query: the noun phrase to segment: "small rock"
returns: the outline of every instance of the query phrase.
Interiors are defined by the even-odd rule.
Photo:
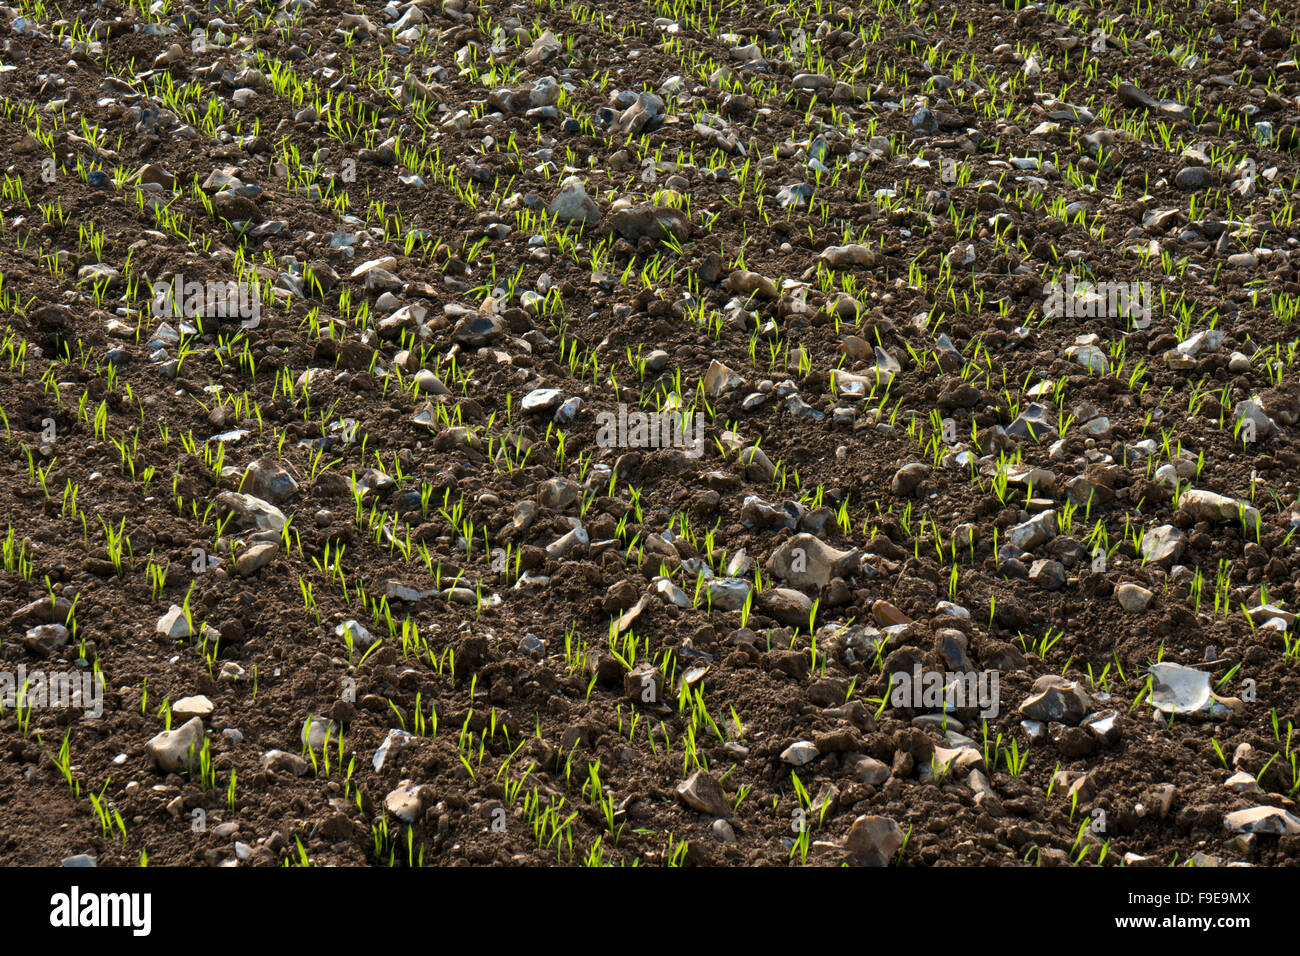
[[[376,640],[371,632],[354,619],[349,619],[335,627],[334,632],[337,636],[343,639],[345,644],[350,643],[353,648],[364,653]]]
[[[1032,686],[1032,694],[1019,706],[1019,713],[1031,720],[1046,722],[1056,721],[1069,724],[1077,724],[1089,710],[1091,702],[1085,691],[1076,683],[1055,675],[1044,675],[1036,680]]]
[[[1175,176],[1174,183],[1178,188],[1189,191],[1199,191],[1207,188],[1214,182],[1210,170],[1203,166],[1187,166]]]
[[[274,557],[279,547],[274,542],[264,542],[250,546],[237,558],[234,564],[234,571],[241,576],[250,576],[269,563]]]
[[[173,604],[169,609],[158,621],[156,625],[156,632],[171,640],[180,640],[193,635],[192,627],[182,607]]]
[[[1125,610],[1131,613],[1140,613],[1146,610],[1153,596],[1153,592],[1139,585],[1131,583],[1125,583],[1116,588],[1115,595],[1118,602]]]
[[[1208,491],[1192,489],[1183,493],[1179,500],[1179,509],[1196,521],[1242,521],[1248,529],[1253,529],[1258,525],[1260,517],[1258,510],[1247,502]]]
[[[545,30],[531,45],[524,55],[524,61],[529,66],[537,66],[545,63],[557,56],[563,49],[561,42],[550,30]]]
[[[729,844],[735,844],[737,841],[736,835],[733,828],[729,822],[721,818],[714,821],[710,828],[714,836],[724,843]]]
[[[1063,586],[1066,580],[1065,570],[1062,564],[1054,560],[1042,559],[1033,562],[1030,568],[1029,575],[1030,581],[1048,590],[1056,590]]]
[[[52,623],[37,626],[26,631],[23,640],[23,645],[32,653],[47,657],[55,655],[67,645],[70,635],[69,629],[62,624]]]
[[[792,743],[782,752],[781,759],[795,766],[803,766],[820,756],[820,750],[810,741],[805,740]]]
[[[849,853],[850,860],[854,865],[869,867],[883,867],[888,865],[902,847],[905,837],[903,829],[891,819],[882,816],[862,815],[855,820],[844,842],[844,847]]]
[[[895,472],[891,484],[892,493],[899,496],[912,496],[931,471],[927,464],[920,462],[913,462],[903,466]]]
[[[1293,835],[1300,834],[1300,816],[1277,807],[1260,806],[1232,812],[1225,815],[1224,822],[1226,828],[1239,833],[1248,833],[1282,835]]]
[[[569,176],[562,182],[560,191],[548,208],[548,212],[556,217],[562,222],[581,222],[590,224],[599,222],[602,217],[598,207],[585,190],[583,181],[578,176]]]
[[[1222,717],[1239,707],[1241,702],[1228,698],[1220,698],[1212,692],[1210,673],[1166,661],[1150,666],[1149,671],[1152,678],[1152,690],[1150,701],[1157,711],[1174,716],[1199,716]]]
[[[813,608],[811,599],[801,591],[788,588],[770,588],[761,593],[760,604],[764,611],[781,623],[786,625],[808,627]]]
[[[207,718],[214,712],[214,706],[210,699],[202,695],[181,698],[170,706],[174,718],[183,721],[188,721],[194,718]]]
[[[819,589],[826,586],[832,578],[848,576],[856,566],[860,558],[858,550],[839,551],[811,534],[800,533],[789,540],[772,554],[765,566],[769,573],[797,587]]]
[[[386,810],[408,825],[414,824],[422,811],[423,806],[418,787],[406,785],[393,790],[385,798],[384,805]]]
[[[1166,524],[1148,530],[1144,533],[1140,543],[1142,553],[1147,562],[1158,566],[1167,567],[1178,560],[1182,555],[1185,544],[1185,535],[1172,525]]]
[[[252,495],[226,491],[220,493],[216,498],[217,511],[223,516],[232,515],[231,522],[236,530],[281,532],[288,520],[282,511],[267,501]]]
[[[204,741],[204,728],[202,718],[194,717],[177,729],[160,733],[146,743],[146,751],[160,769],[168,773],[177,772],[190,767],[192,760],[197,760]]]
[[[296,776],[303,776],[310,766],[304,758],[296,754],[277,749],[266,752],[262,757],[260,762],[263,769],[268,771],[290,773]]]
[[[676,792],[681,801],[692,809],[716,818],[727,818],[732,814],[720,784],[706,771],[697,770],[685,781],[678,785]]]

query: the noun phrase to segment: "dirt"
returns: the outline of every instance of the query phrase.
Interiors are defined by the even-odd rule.
[[[266,77],[251,97],[235,97],[240,51],[152,33],[184,10],[146,17],[137,6],[3,11],[0,140],[9,146],[0,230],[5,571],[0,577],[3,670],[103,674],[103,713],[5,703],[0,722],[0,861],[39,866],[90,853],[99,866],[172,865],[1088,865],[1300,862],[1291,726],[1299,720],[1296,640],[1243,610],[1296,604],[1297,389],[1287,306],[1300,292],[1292,201],[1300,104],[1293,46],[1256,23],[1178,6],[1134,9],[1109,34],[1164,35],[1162,49],[1090,48],[1105,8],[1079,3],[1050,12],[985,3],[811,9],[754,3],[688,4],[678,33],[654,25],[671,4],[418,4],[429,45],[393,39],[382,8],[324,1],[282,26],[269,5],[240,6],[238,35]],[[329,263],[337,278],[267,299],[254,328],[206,315],[193,335],[149,346],[165,318],[151,313],[151,280],[230,281],[236,256],[269,287],[301,264]],[[953,670],[942,649],[955,629],[973,671],[998,674],[997,714],[894,705],[890,673]],[[670,392],[704,413],[702,449],[602,447],[600,413],[659,406]],[[1046,284],[1075,261],[1097,282],[1149,282],[1155,303],[1145,328],[1125,316],[1046,316]],[[244,468],[260,459],[294,477],[270,563],[245,576],[233,564],[255,540],[219,495],[257,492]],[[619,236],[611,196],[650,202],[674,171],[643,180],[642,156],[697,164],[677,171],[688,224],[680,241]],[[1102,741],[1076,716],[1031,732],[1018,709],[1048,674],[1073,682],[1116,721],[1117,740]],[[1207,670],[1227,715],[1153,714],[1148,669],[1162,660]],[[1154,472],[1179,451],[1198,468],[1180,484],[1252,502],[1260,525],[1193,518]],[[855,558],[819,587],[781,581],[768,559],[801,532]],[[763,590],[749,609],[712,609],[695,588],[701,561],[718,574],[742,550],[760,567]],[[146,743],[187,722],[168,708],[202,694],[206,751],[178,773],[161,769]],[[609,129],[611,93],[659,89],[680,74],[692,102],[670,101],[640,136]],[[1060,443],[1002,436],[1041,382],[1077,420]],[[601,212],[599,223],[559,225],[539,247],[537,217],[575,172]],[[488,105],[498,86],[526,91],[546,75],[571,81],[555,121]],[[804,18],[817,70],[776,62],[746,72],[730,48],[758,41],[779,54]],[[1054,478],[1030,492],[952,459],[1015,451]],[[224,207],[273,225],[256,236],[212,215],[208,175],[229,166],[252,191]],[[831,370],[872,376],[877,344],[900,364],[889,389],[852,401]],[[514,14],[531,36],[498,54],[495,78],[457,71],[470,42],[485,73],[494,29]],[[1224,815],[1258,805],[1290,812],[1294,833],[1235,834]],[[1194,143],[1225,162],[1208,192],[1176,185]],[[1008,561],[1010,529],[1053,509],[1058,534]],[[699,109],[724,116],[745,154],[718,152],[693,129]],[[1141,533],[1170,524],[1186,536],[1176,560],[1143,561]],[[521,405],[539,386],[583,399],[572,422]],[[361,262],[392,256],[392,304],[350,275]],[[1251,440],[1234,428],[1236,403],[1257,395],[1273,426]],[[579,498],[516,520],[555,477],[574,482]],[[1192,108],[1192,119],[1120,96],[1113,77]],[[797,527],[753,527],[751,497],[803,516]],[[319,199],[277,168],[320,152]],[[870,260],[827,272],[818,256],[853,241],[871,246]],[[775,280],[777,296],[732,300],[739,268]],[[1063,351],[1093,333],[1109,367],[1092,375]],[[1219,227],[1180,241],[1189,223],[1218,218],[1254,226],[1218,249]],[[546,63],[525,67],[536,19],[563,47]],[[1128,122],[1141,131],[1089,157],[1081,137]],[[847,90],[815,97],[793,81],[805,71],[846,77]],[[1166,353],[1208,327],[1225,337],[1180,365]],[[156,625],[172,606],[189,606],[194,636],[168,638]],[[367,655],[334,633],[354,619],[383,641]],[[777,586],[816,602],[814,619],[770,605]],[[45,651],[28,630],[51,620],[70,628],[66,645]],[[1091,121],[1049,120],[1048,95],[1088,107]],[[745,381],[712,397],[701,384],[716,361]],[[176,183],[143,193],[125,180],[148,164]],[[763,450],[777,474],[727,448],[728,430]],[[561,558],[545,553],[576,518],[587,539]],[[693,774],[720,805],[701,813],[680,792]],[[781,208],[779,187],[815,183],[812,205]],[[1145,611],[1125,611],[1114,594],[1125,583],[1151,591]],[[346,39],[334,30],[346,15],[367,15],[377,34]],[[1202,62],[1180,67],[1165,51],[1193,36]],[[728,95],[706,79],[727,62],[745,85]],[[395,728],[413,735],[375,770],[375,752]],[[1259,172],[1249,196],[1231,192],[1241,157]],[[79,267],[131,274],[101,294]],[[1273,123],[1274,141],[1254,142],[1245,107]],[[481,346],[450,305],[495,326]],[[644,607],[611,649],[611,625],[644,595]],[[977,755],[944,762],[958,724]],[[846,655],[850,636],[881,639],[880,655]],[[307,720],[332,726],[325,747],[304,743]],[[428,103],[403,101],[404,76],[428,85]],[[1081,475],[1095,491],[1074,509],[1066,482]],[[891,822],[876,855],[863,817]],[[688,600],[679,608],[656,587],[667,572]],[[797,740],[816,745],[808,764],[783,757]],[[411,394],[417,366],[445,386]],[[1024,52],[1037,45],[1042,75],[1024,78]],[[828,306],[841,291],[857,299],[838,322]],[[389,582],[439,595],[385,598]],[[949,251],[970,242],[974,262],[949,266]],[[423,316],[384,323],[400,304],[424,308]],[[355,235],[354,256],[330,247],[337,232]],[[829,172],[806,167],[818,135]],[[1236,770],[1256,779],[1245,793],[1224,784]],[[668,353],[661,372],[639,365],[654,348]],[[1052,210],[1089,202],[1083,224]],[[399,132],[397,163],[373,154]],[[1052,171],[1012,168],[1024,156],[1053,163]],[[975,543],[954,550],[954,529],[967,523]],[[1148,259],[1125,249],[1154,239],[1163,247]],[[915,121],[927,95],[940,129]],[[781,280],[808,283],[803,310]],[[1269,11],[1289,38],[1295,11]],[[947,181],[945,157],[971,176]],[[919,484],[898,472],[921,461]]]

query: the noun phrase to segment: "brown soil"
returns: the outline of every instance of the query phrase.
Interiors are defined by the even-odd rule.
[[[1300,861],[1300,835],[1236,838],[1223,814],[1259,804],[1296,811],[1291,723],[1300,721],[1296,642],[1248,620],[1242,608],[1296,605],[1297,390],[1287,307],[1299,293],[1293,194],[1300,85],[1292,45],[1267,27],[1172,3],[1128,13],[1105,50],[1086,52],[1109,7],[1074,3],[1051,15],[988,2],[812,10],[761,3],[671,4],[420,3],[428,48],[393,38],[381,6],[322,1],[285,26],[266,3],[238,9],[238,47],[191,48],[188,34],[156,35],[179,14],[199,26],[222,14],[187,8],[152,17],[110,0],[94,11],[56,6],[3,17],[0,134],[10,157],[1,201],[0,498],[11,535],[0,585],[3,670],[102,671],[105,712],[6,706],[0,720],[0,862],[44,866],[86,852],[102,866],[165,865],[810,864],[869,861],[847,834],[861,815],[889,818],[906,834],[898,865],[1120,864],[1128,853],[1161,865],[1203,857],[1281,866]],[[967,770],[932,773],[944,730],[888,700],[888,672],[943,667],[943,630],[961,631],[972,666],[1000,674],[999,715],[953,712],[975,743],[990,792],[977,799]],[[266,304],[256,329],[213,318],[156,356],[148,279],[230,280],[236,253],[270,285],[294,262],[331,264],[339,279]],[[600,447],[600,414],[678,394],[688,406],[715,359],[745,380],[706,404],[704,454]],[[250,491],[246,465],[274,459],[298,480],[279,507],[292,521],[271,562],[247,577],[232,568],[252,533],[224,520],[221,492]],[[773,608],[767,559],[798,530],[862,559],[819,589],[814,625]],[[1045,283],[1077,261],[1098,281],[1150,282],[1156,297],[1149,328],[1123,317],[1043,318]],[[1119,741],[1106,745],[1068,720],[1032,741],[1017,710],[1043,675],[1064,675],[1117,715]],[[1218,719],[1152,718],[1147,667],[1160,660],[1203,667],[1241,709]],[[665,572],[693,599],[700,561],[719,572],[742,549],[762,567],[763,594],[747,612],[663,601],[654,583]],[[204,694],[210,767],[165,774],[146,750],[177,701]],[[1201,470],[1182,484],[1254,502],[1261,526],[1194,520],[1153,473],[1179,450]],[[610,195],[645,202],[666,185],[690,199],[681,242],[619,236]],[[1060,387],[1065,414],[1090,404],[1053,454],[1053,440],[1000,439],[1041,379]],[[690,102],[669,97],[666,122],[632,137],[611,128],[611,93],[657,88],[680,73]],[[253,236],[210,214],[203,182],[225,166],[258,188],[255,219],[279,225]],[[1008,531],[1047,506],[1062,515],[1079,474],[1097,490],[1054,539],[1008,562]],[[536,217],[576,171],[604,214],[599,224],[555,228],[539,254]],[[544,293],[556,289],[541,311],[509,298],[488,343],[458,339],[456,304],[474,311],[498,285]],[[1052,471],[1053,485],[1005,490],[944,457],[964,447]],[[737,313],[728,277],[739,269],[809,283],[807,310],[758,294]],[[572,83],[553,121],[487,103],[496,87],[527,91],[544,75]],[[891,387],[860,403],[836,394],[832,369],[868,375],[877,343],[901,363]],[[426,308],[422,321],[394,322],[352,269],[390,255],[397,303]],[[683,803],[677,788],[698,769],[721,785],[728,824]],[[1186,536],[1176,562],[1144,562],[1131,532],[1170,524]],[[903,615],[878,658],[846,657],[845,628],[887,624]],[[1236,403],[1257,395],[1277,429],[1251,443],[1233,433]],[[806,515],[798,529],[751,527],[742,509],[750,496]],[[583,399],[571,424],[521,407],[538,386]],[[553,477],[579,483],[580,500],[514,520]],[[1193,144],[1217,160],[1208,192],[1174,184]],[[819,269],[817,256],[849,237],[874,249],[871,263]],[[486,78],[494,28],[514,15],[529,32]],[[1108,354],[1108,371],[1093,375],[1063,353],[1090,332]],[[1182,367],[1165,353],[1210,324],[1226,337]],[[739,148],[726,155],[694,128],[705,112],[727,117]],[[553,60],[526,67],[536,16],[563,44]],[[159,617],[187,601],[199,640],[158,634]],[[350,618],[384,639],[365,659],[334,634]],[[1110,82],[1116,75],[1149,95],[1192,106],[1190,117],[1133,102]],[[761,380],[791,384],[818,419],[776,396],[746,408]],[[777,473],[722,452],[729,429],[764,451]],[[815,68],[776,62],[804,18]],[[25,636],[53,619],[73,629],[67,644],[48,653]],[[556,559],[545,551],[578,517],[591,543]],[[642,180],[643,157],[683,163],[680,182]],[[323,754],[302,743],[307,718],[340,726]],[[804,72],[847,78],[848,89],[814,95],[794,82]],[[148,193],[122,181],[149,163],[176,184]],[[130,278],[99,292],[77,270],[99,262]],[[1065,582],[1050,591],[1026,571],[1040,558],[1060,561]],[[1153,592],[1144,612],[1123,611],[1114,590],[1130,582]],[[375,771],[374,753],[394,727],[417,735]],[[1092,121],[1051,120],[1050,95],[1090,109]],[[259,59],[265,82],[245,98],[241,47]],[[645,594],[644,608],[613,649],[610,622]],[[411,824],[384,802],[404,785],[416,788]],[[779,188],[814,183],[812,203],[782,209]],[[412,394],[416,367],[435,372],[448,394]],[[1251,196],[1230,191],[1244,156],[1259,170]],[[446,592],[450,597],[384,598],[388,583]],[[754,41],[771,61],[750,70],[730,50]],[[336,33],[344,16],[365,13],[378,35]],[[998,44],[1039,49],[1040,79]],[[813,741],[818,756],[797,767],[782,757],[794,741]],[[1167,52],[1191,37],[1202,62],[1184,69]],[[1099,521],[1112,548],[1103,570],[1090,561]],[[744,86],[728,93],[706,80],[726,63]],[[821,183],[806,164],[819,134],[828,146]],[[402,97],[408,73],[429,86],[425,107]],[[1085,135],[1121,128],[1100,156],[1087,154]],[[628,665],[658,667],[650,701]],[[1258,778],[1257,794],[1224,786],[1235,769]],[[976,544],[952,554],[953,529],[969,522]],[[896,473],[914,461],[931,466],[914,489]],[[860,305],[837,322],[829,304],[843,291]],[[931,414],[954,420],[956,448],[947,448]],[[949,251],[970,241],[975,263],[948,266]],[[1247,222],[1187,237],[1188,222]],[[1169,261],[1125,251],[1157,239]],[[338,232],[356,236],[351,259],[330,246]],[[913,125],[924,95],[940,126]],[[653,348],[669,355],[660,373],[639,365]],[[1076,200],[1091,205],[1083,223],[1059,212]],[[444,413],[426,427],[411,418],[430,403]],[[1272,122],[1273,143],[1251,141],[1258,120]],[[1053,163],[1053,171],[1012,168],[1023,156]],[[1298,18],[1287,9],[1272,16],[1288,38]],[[400,132],[397,163],[374,150]],[[1145,438],[1157,446],[1150,459],[1125,458]],[[972,174],[944,182],[945,156]],[[1175,791],[1167,814],[1152,796],[1164,784]],[[1253,267],[1226,257],[1271,248]],[[1082,426],[1097,415],[1110,429],[1090,439]],[[221,560],[196,574],[195,548]],[[875,780],[861,754],[891,770]],[[944,333],[961,356],[934,351]]]

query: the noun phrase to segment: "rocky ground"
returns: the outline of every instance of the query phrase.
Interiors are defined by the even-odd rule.
[[[0,5],[0,319],[0,535],[0,860],[10,864],[175,865],[1293,865],[1300,861],[1297,592],[1300,226],[1293,221],[1300,119],[1297,13],[1285,5],[1069,2],[769,3],[752,0],[288,2]]]

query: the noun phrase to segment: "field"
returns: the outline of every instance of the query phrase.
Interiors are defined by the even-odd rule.
[[[1297,634],[1300,227],[1294,220],[1300,138],[1300,13],[1278,3],[668,0],[115,2],[79,5],[20,0],[0,10],[0,621],[0,863],[113,866],[1167,866],[1300,864],[1300,638]]]

